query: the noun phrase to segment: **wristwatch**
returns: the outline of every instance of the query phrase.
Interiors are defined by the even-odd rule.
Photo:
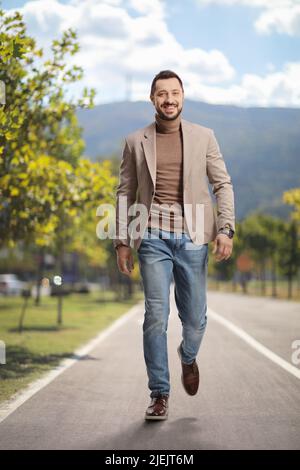
[[[223,233],[227,235],[230,239],[232,239],[234,235],[234,232],[231,227],[227,224],[225,226],[219,229],[218,233]]]

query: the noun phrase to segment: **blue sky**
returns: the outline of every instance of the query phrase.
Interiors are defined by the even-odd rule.
[[[276,68],[280,68],[288,60],[300,60],[300,23],[299,27],[299,36],[290,36],[283,34],[260,35],[255,32],[254,23],[262,9],[238,5],[231,7],[224,5],[209,5],[205,8],[199,8],[193,0],[182,1],[178,0],[173,0],[178,9],[173,14],[168,23],[170,29],[185,47],[201,47],[205,49],[217,48],[223,51],[239,73],[263,73],[267,71],[266,65],[268,62],[273,63]]]
[[[221,104],[236,104],[242,106],[279,106],[300,107],[300,0],[61,0],[3,0],[2,5],[4,9],[21,8],[30,32],[44,48],[46,53],[49,49],[50,40],[68,26],[77,28],[82,50],[76,61],[85,68],[84,84],[97,88],[97,103],[121,100],[128,96],[126,77],[130,77],[130,99],[148,99],[148,87],[154,75],[161,69],[172,68],[183,78],[187,98]]]

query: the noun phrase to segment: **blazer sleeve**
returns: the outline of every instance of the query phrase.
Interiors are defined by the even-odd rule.
[[[208,144],[206,160],[207,174],[209,182],[212,186],[212,191],[216,198],[217,206],[217,229],[222,228],[225,224],[229,224],[234,231],[235,229],[235,220],[234,197],[233,187],[230,176],[227,171],[226,166],[213,130],[210,130],[209,142]]]
[[[112,241],[115,248],[120,244],[130,245],[130,238],[128,234],[128,226],[130,222],[128,215],[128,211],[130,207],[136,200],[136,193],[138,184],[137,179],[135,157],[128,143],[126,138],[119,170],[119,182],[116,191],[116,215],[115,219],[116,227],[115,239]]]

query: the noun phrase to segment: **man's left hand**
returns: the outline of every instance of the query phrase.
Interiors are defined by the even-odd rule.
[[[212,253],[215,254],[216,252],[216,258],[215,256],[216,261],[220,261],[224,259],[226,260],[231,256],[233,247],[233,239],[230,239],[226,234],[220,233],[219,233],[214,241],[214,248]]]

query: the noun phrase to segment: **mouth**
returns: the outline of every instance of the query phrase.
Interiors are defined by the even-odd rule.
[[[178,106],[170,105],[166,105],[163,107],[166,113],[171,113],[175,111],[177,107]]]

